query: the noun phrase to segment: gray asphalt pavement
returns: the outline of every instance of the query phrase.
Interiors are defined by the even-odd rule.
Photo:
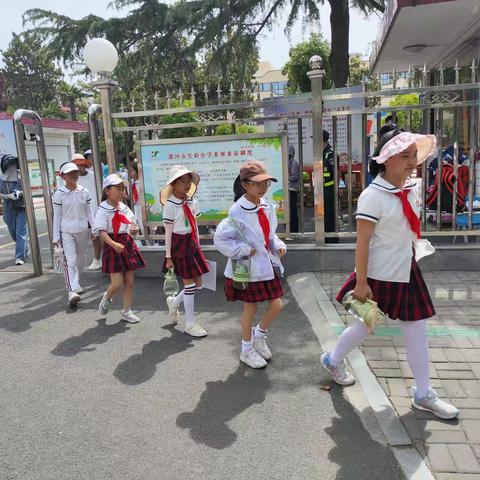
[[[330,391],[321,390],[319,386],[329,382],[319,367],[320,348],[310,324],[287,289],[285,310],[271,330],[270,338],[274,359],[265,370],[255,371],[239,364],[239,304],[227,304],[222,293],[202,292],[197,301],[198,320],[208,327],[209,337],[195,341],[168,324],[160,280],[141,278],[136,283],[135,306],[143,320],[139,325],[119,324],[119,298],[115,302],[117,308],[104,319],[95,311],[107,279],[100,273],[86,274],[82,282],[86,292],[78,310],[66,308],[66,295],[61,276],[50,274],[37,278],[5,271],[0,273],[0,381],[1,447],[0,478],[4,480],[69,480],[246,479],[402,479],[400,469],[390,450],[370,437],[356,412],[336,386]]]

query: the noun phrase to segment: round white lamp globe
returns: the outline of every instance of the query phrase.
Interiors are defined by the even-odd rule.
[[[95,73],[103,73],[105,74],[113,72],[118,62],[118,53],[114,45],[106,39],[100,38],[95,38],[90,40],[89,40],[85,46],[83,54],[85,63],[90,70]]]

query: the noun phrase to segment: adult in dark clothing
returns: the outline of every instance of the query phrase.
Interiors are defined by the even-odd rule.
[[[335,202],[334,173],[335,165],[333,147],[328,143],[329,137],[329,133],[325,130],[323,130],[323,141],[324,145],[323,154],[323,169],[324,191],[324,205],[325,219],[324,217],[325,232],[335,232]],[[325,243],[338,243],[338,238],[327,238]]]
[[[289,145],[288,150],[289,157],[288,158],[288,178],[289,200],[290,222],[290,232],[299,232],[298,206],[298,197],[300,189],[300,181],[301,181],[299,164],[295,157],[295,149],[293,145]]]

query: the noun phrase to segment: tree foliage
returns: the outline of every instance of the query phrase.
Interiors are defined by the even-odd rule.
[[[414,93],[410,94],[404,94],[393,97],[389,104],[391,106],[418,105],[419,103],[419,95]],[[418,133],[422,132],[423,126],[423,119],[422,110],[412,110],[412,120],[411,131]],[[408,111],[396,111],[396,124],[400,127],[405,129],[409,129],[409,115]]]

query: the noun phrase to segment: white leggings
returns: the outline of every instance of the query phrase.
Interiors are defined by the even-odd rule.
[[[428,342],[426,328],[426,320],[421,320],[417,321],[400,321],[400,327],[405,337],[406,349],[408,363],[413,373],[416,384],[417,396],[420,398],[427,396],[430,388],[429,367]],[[342,333],[336,346],[330,355],[330,361],[332,365],[336,365],[345,359],[345,358],[352,350],[360,345],[369,335],[368,331],[363,322],[357,320],[353,325],[349,327]]]

